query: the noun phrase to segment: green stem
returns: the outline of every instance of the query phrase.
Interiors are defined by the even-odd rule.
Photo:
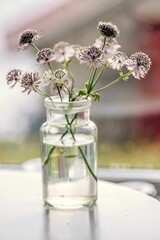
[[[87,159],[81,147],[79,146],[78,148],[83,158],[85,163],[91,174],[96,181],[98,180],[97,177],[93,171],[87,160]]]
[[[95,91],[98,92],[99,92],[111,86],[112,85],[116,84],[117,83],[123,79],[124,78],[120,77],[118,78],[112,82],[105,86]]]
[[[106,37],[104,37],[103,46],[102,44],[102,49],[100,50],[103,50],[105,46],[106,42]]]
[[[72,80],[72,85],[71,90],[72,94],[73,92],[75,82],[74,77],[71,71],[70,72],[69,64],[70,63],[66,64],[66,68],[68,72],[68,73]]]
[[[66,129],[66,131],[62,134],[61,139],[62,140],[64,136],[68,133],[68,129]]]
[[[31,45],[38,53],[40,51],[37,46],[33,43],[31,43]]]
[[[61,95],[60,90],[58,86],[56,86],[58,91],[58,92],[61,102],[63,102],[62,96]],[[50,62],[48,62],[48,66],[52,73],[53,75],[54,73],[54,71],[53,70]]]
[[[51,71],[53,75],[54,73],[54,72],[50,63],[49,61],[48,63],[49,68]]]
[[[93,85],[92,86],[91,92],[92,91],[94,87],[95,87],[101,76],[105,68],[104,66],[99,72],[97,77],[96,78],[96,79]]]
[[[92,85],[96,74],[97,68],[93,68],[90,74],[89,81],[88,82],[88,86],[87,93],[90,93],[92,89]]]
[[[68,91],[69,101],[70,102],[72,98],[72,94],[67,86],[64,85],[66,84],[62,84],[67,90]]]
[[[97,178],[88,162],[86,157],[81,147],[80,146],[78,147],[81,154],[86,165],[94,179],[97,181]],[[68,117],[65,113],[65,116],[67,123],[70,127],[70,129],[69,129],[71,133],[73,140],[76,141],[76,138],[75,140],[74,134],[71,128],[71,125],[76,118],[77,118],[77,114],[75,114],[75,115],[71,122],[70,123]],[[63,135],[64,137],[64,134],[66,134],[68,132],[68,128],[66,131]]]
[[[69,119],[67,122],[67,123],[70,127],[74,121],[77,117],[78,113],[77,112],[69,124]],[[61,137],[61,141],[62,140],[64,136],[68,133],[68,127],[67,129],[63,134]],[[68,119],[68,116],[66,114],[67,118]]]
[[[70,126],[76,118],[77,118],[78,114],[77,112],[72,120],[71,119]]]
[[[52,99],[48,94],[37,88],[34,90],[39,93],[39,94],[48,98],[49,98],[53,105],[53,100]]]
[[[128,79],[131,74],[133,72],[131,71],[127,73],[123,75],[122,75],[118,78],[113,81],[105,86],[95,91],[98,92],[99,92],[117,83],[120,81],[125,79],[127,77]]]
[[[74,134],[71,127],[71,123],[69,122],[68,115],[66,113],[65,116],[67,123],[70,127],[69,129],[71,134],[74,141],[76,141]]]
[[[44,164],[47,164],[50,159],[51,154],[52,154],[56,147],[54,146],[52,147],[50,148],[52,149],[50,149],[47,157],[44,162]]]
[[[96,74],[97,68],[94,68],[91,73],[90,78],[92,80],[88,81],[90,82],[89,89],[88,93],[90,93],[96,85],[99,80],[99,79],[101,76],[105,68],[104,66],[99,72],[98,76],[96,78],[95,83],[94,80]],[[101,52],[104,48],[106,43],[106,37],[104,37],[103,46],[102,44]]]

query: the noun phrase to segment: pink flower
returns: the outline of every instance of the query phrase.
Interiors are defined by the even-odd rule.
[[[64,68],[63,70],[59,69],[54,71],[52,80],[54,80],[51,83],[51,91],[53,95],[55,95],[60,94],[62,98],[63,97],[67,94],[68,94],[72,86],[72,80],[68,77],[68,73]]]
[[[28,91],[28,93],[29,95],[31,91],[35,91],[36,93],[36,88],[38,88],[41,81],[40,80],[39,74],[37,73],[24,73],[21,80],[21,86],[25,89],[21,92],[25,92]]]
[[[64,61],[65,63],[69,62],[74,55],[74,50],[73,48],[69,43],[65,42],[60,42],[56,44],[55,44],[53,48],[54,54],[54,60],[57,62],[63,63]]]
[[[85,64],[89,67],[100,68],[105,65],[106,61],[106,59],[104,55],[103,51],[101,51],[98,47],[92,46],[88,46],[90,47],[84,47],[81,51],[79,56],[81,63]]]
[[[20,34],[18,42],[19,46],[18,50],[24,50],[28,48],[29,46],[30,45],[35,41],[39,39],[42,35],[43,34],[39,33],[35,30],[26,30]]]
[[[111,58],[116,54],[118,49],[121,47],[118,43],[116,39],[108,39],[108,41],[106,41],[106,45],[104,49],[104,53],[106,57],[107,58]]]
[[[52,49],[48,48],[45,48],[43,49],[37,53],[37,59],[36,57],[37,62],[41,65],[43,65],[50,62],[54,60],[54,53]]]
[[[110,59],[111,58],[116,54],[118,49],[121,47],[118,43],[116,39],[114,38],[111,39],[107,38],[106,41],[103,51],[105,55],[106,59]],[[101,49],[103,44],[104,38],[105,37],[100,36],[102,37],[97,38],[94,44],[94,46],[99,48]]]
[[[66,79],[62,82],[52,83],[51,87],[51,91],[53,95],[55,95],[60,94],[63,99],[69,92],[68,90],[69,90],[71,89],[72,81],[68,79]]]
[[[139,52],[135,52],[137,53],[132,54],[128,61],[126,61],[126,66],[128,70],[132,71],[133,76],[138,79],[143,78],[145,77],[148,72],[150,68],[152,63],[151,62],[150,58],[145,53]]]
[[[12,84],[11,86],[12,88],[18,83],[16,82],[20,82],[22,77],[22,71],[19,69],[14,69],[10,71],[9,71],[6,78],[7,79],[7,83],[8,85]]]
[[[110,61],[110,67],[111,65],[112,69],[116,69],[119,70],[125,65],[127,60],[128,60],[128,58],[125,53],[121,52],[117,52]]]

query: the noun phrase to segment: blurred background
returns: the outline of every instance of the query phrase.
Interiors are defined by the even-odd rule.
[[[43,104],[43,97],[37,95],[33,92],[29,96],[25,93],[21,94],[21,90],[17,87],[10,89],[6,83],[6,73],[13,68],[20,68],[28,71],[33,70],[40,70],[35,62],[34,51],[28,49],[25,51],[17,52],[17,40],[20,33],[26,29],[34,29],[43,33],[44,37],[38,41],[38,48],[51,47],[56,43],[63,40],[73,44],[87,45],[92,44],[99,35],[96,28],[98,21],[111,21],[117,25],[121,31],[120,36],[118,39],[122,51],[129,55],[137,51],[143,51],[148,54],[152,60],[152,67],[149,73],[145,79],[139,80],[131,78],[127,82],[122,82],[103,92],[100,103],[94,103],[92,107],[91,119],[97,124],[99,131],[99,151],[98,166],[103,167],[117,169],[160,169],[160,74],[160,0],[154,0],[60,0],[14,0],[1,0],[1,6],[0,25],[1,29],[0,40],[0,74],[1,78],[0,91],[0,161],[1,164],[16,164],[21,163],[27,160],[40,157],[39,129],[41,125],[45,120],[45,110]],[[77,81],[81,87],[89,74],[84,65],[77,68],[75,63],[73,71],[77,77]],[[99,87],[103,86],[104,81],[113,79],[118,75],[112,71],[106,71],[101,80]]]

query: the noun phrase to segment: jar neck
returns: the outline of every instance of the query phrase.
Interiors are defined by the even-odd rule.
[[[73,114],[63,114],[55,112],[53,110],[48,108],[46,111],[46,115],[48,124],[62,124],[66,125],[68,122],[69,120],[69,123],[78,124],[76,123],[86,124],[90,119],[90,110],[86,110],[82,112],[76,112]]]
[[[70,102],[64,100],[62,103],[59,99],[60,98],[54,97],[52,97],[53,101],[51,103],[51,100],[45,98],[46,114],[48,124],[53,124],[51,125],[58,124],[62,124],[64,125],[72,123],[73,124],[86,124],[90,119],[90,112],[91,100],[89,99],[82,100],[78,101]]]

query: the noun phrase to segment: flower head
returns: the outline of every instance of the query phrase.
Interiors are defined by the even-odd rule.
[[[19,49],[24,50],[28,48],[29,46],[30,45],[35,41],[39,39],[42,35],[43,34],[39,33],[35,30],[26,30],[20,34],[18,42],[19,46],[18,50]]]
[[[45,71],[42,77],[42,85],[45,86],[49,85],[52,82],[56,83],[58,82],[62,82],[66,79],[68,79],[68,73],[66,69],[58,69],[52,72],[50,71],[52,70]]]
[[[51,87],[51,91],[53,95],[54,95],[60,94],[61,97],[63,97],[67,94],[68,94],[72,86],[72,80],[69,78],[68,73],[65,69],[58,69],[54,71],[52,75]]]
[[[27,90],[29,95],[31,91],[35,91],[36,93],[36,88],[38,88],[40,83],[40,79],[39,74],[35,72],[36,73],[27,73],[27,72],[23,74],[21,81],[21,86],[25,89],[21,92],[26,92]]]
[[[109,61],[117,52],[117,50],[122,46],[120,46],[115,38],[107,38],[106,41],[105,45],[103,49],[103,52],[105,57],[107,61],[108,63]],[[103,45],[104,39],[102,35],[101,37],[97,38],[94,44],[94,46],[99,48],[101,49]]]
[[[54,79],[56,82],[63,81],[67,78],[68,78],[68,73],[66,69],[61,70],[63,69],[58,69],[54,71],[54,76],[53,74],[54,78]]]
[[[46,86],[50,84],[53,80],[53,72],[52,74],[51,70],[47,70],[49,71],[45,71],[42,77],[42,83],[41,81],[42,85],[42,86]]]
[[[89,67],[93,67],[98,68],[102,67],[106,62],[106,60],[102,51],[98,48],[94,46],[88,46],[90,47],[86,47],[82,49],[79,56],[81,63],[85,64]]]
[[[82,48],[83,50],[82,46],[78,45],[74,45],[72,46],[74,50],[74,55],[78,60],[81,58],[79,58]]]
[[[151,61],[149,57],[145,53],[139,52],[135,52],[137,53],[132,54],[130,58],[126,63],[127,68],[132,71],[133,76],[138,79],[143,78],[145,77],[151,66]]]
[[[37,53],[37,59],[36,57],[37,62],[41,65],[43,65],[50,62],[54,60],[54,53],[52,49],[50,48],[45,48],[43,49]]]
[[[43,74],[42,80],[42,84],[43,86],[47,86],[47,85],[51,84],[51,91],[53,95],[57,95],[57,94],[63,97],[69,92],[72,86],[72,81],[69,77],[68,75],[68,71],[65,69],[56,69],[55,71],[51,72],[51,70],[47,71]]]
[[[11,87],[13,87],[18,83],[16,82],[20,82],[22,75],[22,71],[19,69],[14,69],[10,71],[9,71],[6,78],[7,79],[7,83],[8,85],[12,84]]]
[[[63,63],[64,62],[69,62],[74,55],[74,50],[73,48],[69,43],[65,42],[60,42],[56,44],[55,44],[53,48],[54,54],[55,52],[54,56],[54,60],[57,62]]]
[[[120,68],[121,68],[125,65],[127,60],[128,60],[128,58],[125,53],[121,52],[117,52],[113,57],[110,62],[111,67],[114,69],[120,70]]]
[[[100,21],[98,24],[97,28],[103,36],[107,37],[108,38],[115,38],[119,35],[120,31],[119,30],[117,27],[117,26],[110,22],[104,22]]]

